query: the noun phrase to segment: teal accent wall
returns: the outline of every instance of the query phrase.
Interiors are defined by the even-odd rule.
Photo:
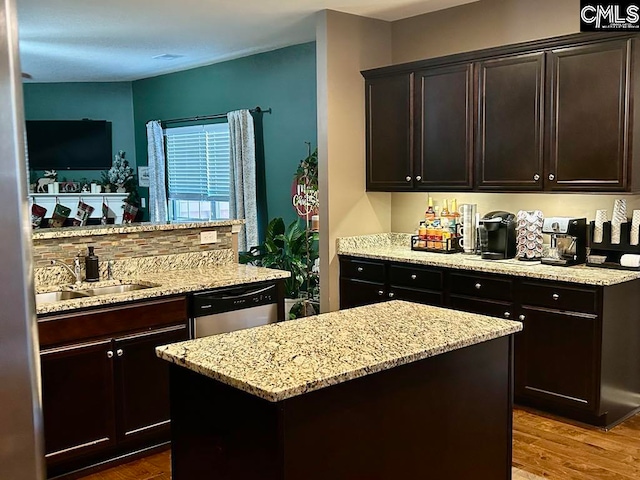
[[[132,88],[131,82],[106,82],[102,83],[27,83],[23,84],[25,115],[26,120],[80,120],[84,118],[95,120],[106,120],[112,122],[112,156],[119,150],[124,150],[131,166],[135,169],[136,158]],[[100,180],[101,170],[75,170],[73,171],[60,171],[58,177],[60,181],[64,176],[69,180],[78,180],[85,178],[92,180]]]
[[[133,82],[133,100],[135,119],[135,133],[138,163],[142,165],[147,163],[146,122],[150,120],[158,120],[215,114],[240,109],[257,107],[272,108],[273,113],[263,115],[268,218],[283,217],[288,224],[297,217],[291,204],[290,191],[292,180],[299,161],[307,156],[305,141],[311,142],[314,149],[317,143],[316,107],[316,47],[312,42],[203,67]]]

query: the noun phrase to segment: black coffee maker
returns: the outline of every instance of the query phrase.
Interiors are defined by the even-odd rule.
[[[516,254],[516,222],[514,214],[502,211],[494,211],[488,213],[480,220],[478,230],[480,245],[482,259],[496,260],[513,258]]]

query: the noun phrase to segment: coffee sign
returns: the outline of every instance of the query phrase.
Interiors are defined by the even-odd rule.
[[[580,19],[581,31],[585,32],[623,30],[640,30],[640,2],[623,2],[603,3],[581,0]]]

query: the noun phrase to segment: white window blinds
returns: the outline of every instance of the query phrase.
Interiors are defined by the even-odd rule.
[[[224,123],[171,128],[166,129],[168,193],[170,199],[228,201],[230,190],[230,144],[228,124]]]

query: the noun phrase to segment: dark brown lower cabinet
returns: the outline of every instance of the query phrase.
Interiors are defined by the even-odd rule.
[[[368,259],[366,269],[359,271],[361,259],[342,256],[341,260],[341,309],[395,298],[523,322],[524,330],[514,336],[514,386],[515,402],[608,429],[640,409],[640,279],[608,286],[583,285],[477,272]],[[350,277],[376,271],[377,283],[363,282]]]
[[[168,365],[155,356],[155,347],[188,339],[186,297],[143,302],[121,307],[112,307],[39,318],[44,428],[48,478],[76,478],[82,470],[169,442],[169,407]]]
[[[92,453],[114,445],[116,440],[114,380],[112,362],[108,353],[113,351],[111,339],[50,349],[41,351],[41,366],[46,457],[48,463],[53,464],[75,457]]]
[[[542,309],[522,307],[525,333],[519,345],[518,359],[520,370],[516,378],[515,388],[517,395],[532,397],[581,409],[593,410],[596,406],[597,393],[596,374],[599,364],[599,318],[593,315],[574,313],[558,313]]]
[[[155,353],[155,347],[186,340],[187,332],[184,325],[148,332],[114,340],[114,345],[117,361],[115,361],[118,397],[117,420],[118,427],[117,436],[119,442],[132,441],[162,432],[168,432],[170,423],[169,402],[169,386],[166,362],[158,358]]]
[[[382,301],[389,300],[388,295],[384,284],[364,281],[355,279],[340,279],[340,286],[341,298],[344,298],[344,303],[341,299],[341,308],[350,308],[375,303]]]

